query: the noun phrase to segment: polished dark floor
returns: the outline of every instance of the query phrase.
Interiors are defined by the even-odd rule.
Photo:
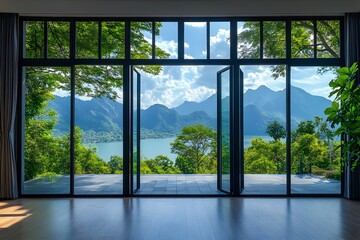
[[[103,199],[97,198],[87,199],[83,198],[73,199],[22,199],[10,201],[0,201],[0,240],[29,240],[84,239],[89,240],[93,239],[156,240],[186,239],[205,240],[247,239],[282,240],[289,240],[293,239],[306,240],[314,239],[321,240],[360,239],[360,202],[352,201],[339,198],[228,198],[215,197],[211,198],[109,198]]]
[[[145,174],[141,176],[141,186],[137,194],[144,195],[172,195],[177,194],[184,195],[188,194],[203,195],[218,195],[224,193],[217,191],[217,176],[214,174]],[[100,175],[84,174],[83,175],[77,174],[75,177],[75,194],[82,195],[103,195],[122,194],[123,190],[123,175],[107,174]],[[286,175],[282,174],[244,174],[244,189],[242,194],[260,194],[273,194],[277,195],[286,194]],[[306,174],[301,175],[291,175],[291,193],[317,194],[340,194],[341,181],[327,179],[322,177]],[[70,179],[68,175],[63,175],[49,180],[42,178],[29,181],[24,184],[24,194],[69,194]],[[222,177],[226,180],[226,175]]]

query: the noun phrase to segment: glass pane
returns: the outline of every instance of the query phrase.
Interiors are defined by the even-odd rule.
[[[206,59],[207,57],[207,43],[206,26],[207,26],[206,22],[185,22],[184,31],[184,52],[185,56],[183,57],[186,59]]]
[[[339,144],[340,139],[334,137],[334,130],[325,122],[326,116],[323,111],[331,105],[331,100],[328,96],[332,89],[328,85],[331,80],[335,78],[335,69],[330,67],[291,67],[291,119],[292,131],[291,140],[291,184],[291,189],[292,193],[327,194],[340,194],[341,185],[340,178],[341,174],[340,157],[340,151],[335,149]]]
[[[162,66],[158,75],[147,74],[144,70],[138,70],[141,74],[141,86],[140,103],[141,111],[140,122],[141,126],[140,135],[141,140],[140,163],[141,185],[137,194],[223,194],[217,190],[217,113],[217,96],[216,92],[217,86],[217,72],[225,66]]]
[[[152,23],[150,22],[131,22],[130,44],[130,55],[132,59],[151,59],[152,57]]]
[[[98,58],[98,36],[99,26],[98,22],[76,22],[76,58],[91,59]]]
[[[123,22],[102,22],[102,43],[101,41],[102,47],[101,52],[102,56],[101,57],[105,59],[121,59],[125,58],[125,23]]]
[[[286,124],[286,84],[285,77],[278,76],[275,72],[284,71],[284,66],[279,65],[273,66],[258,66],[241,66],[244,76],[244,102],[243,104],[244,118],[244,187],[243,194],[286,194],[286,132],[285,128]]]
[[[238,58],[245,59],[259,59],[260,57],[260,22],[238,22],[237,26],[238,44],[237,48]]]
[[[317,23],[317,57],[320,58],[340,58],[340,21],[336,20],[318,20]]]
[[[122,98],[123,94],[122,87],[123,73],[122,66],[76,66],[75,123],[75,194],[122,194],[123,190],[122,186],[123,182],[123,150],[123,133],[123,105]]]
[[[178,23],[176,22],[156,22],[155,42],[156,50],[155,55],[156,53],[156,59],[177,59],[178,57]]]
[[[44,22],[40,21],[27,21],[26,23],[25,21],[25,26],[26,30],[25,37],[24,58],[44,58]]]
[[[221,141],[221,151],[222,149],[221,156],[221,176],[222,174],[221,184],[222,190],[229,192],[231,191],[230,186],[230,80],[230,70],[222,73],[221,76],[221,134],[222,132]]]
[[[25,77],[25,135],[24,142],[25,146],[24,155],[23,175],[24,185],[24,194],[70,194],[70,188],[70,104],[70,69],[58,67],[24,67]]]
[[[264,50],[263,55],[264,58],[285,58],[286,52],[286,25],[284,21],[265,21],[263,24],[263,46]]]
[[[70,54],[70,23],[68,22],[48,22],[48,58],[69,58]]]
[[[292,58],[314,58],[314,25],[312,21],[292,21],[291,24],[291,54]]]
[[[230,57],[230,23],[228,22],[211,22],[210,25],[210,58],[213,59],[229,59]]]
[[[133,189],[134,191],[138,189],[138,181],[137,183],[138,177],[138,154],[140,154],[138,147],[138,137],[138,97],[139,99],[137,88],[138,90],[138,75],[134,70],[132,80],[133,87],[132,91],[133,97],[132,102],[133,100],[133,110],[132,108],[133,114],[133,123],[132,121],[133,127],[133,156],[133,170],[132,174],[133,182]]]

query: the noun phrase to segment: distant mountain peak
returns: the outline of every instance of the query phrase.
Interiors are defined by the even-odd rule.
[[[255,90],[264,90],[274,92],[274,91],[270,89],[270,88],[265,85],[261,85]]]
[[[265,92],[272,93],[276,91],[274,91],[268,87],[264,85],[260,85],[258,88],[254,89],[248,89],[247,92],[249,91],[250,92]]]
[[[157,108],[166,109],[171,109],[166,106],[158,103],[155,104],[154,104],[148,107],[146,110]]]

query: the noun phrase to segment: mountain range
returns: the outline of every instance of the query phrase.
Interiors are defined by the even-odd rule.
[[[146,109],[142,110],[140,119],[141,127],[144,131],[150,131],[161,134],[174,135],[180,132],[181,128],[185,126],[201,123],[212,128],[216,128],[216,120],[217,112],[216,103],[217,99],[216,94],[201,102],[191,102],[187,101],[175,108],[169,108],[160,104],[155,104]],[[266,125],[271,121],[276,120],[285,126],[286,106],[286,90],[274,91],[265,86],[261,86],[254,90],[250,89],[245,92],[244,97],[244,135],[265,135]],[[123,124],[123,104],[106,98],[96,98],[86,101],[76,98],[75,103],[75,124],[85,131],[104,132],[118,132],[122,130]],[[299,121],[312,120],[317,116],[325,118],[324,109],[331,105],[331,101],[323,97],[312,95],[301,89],[296,87],[291,87],[291,95],[292,99],[291,110],[291,123],[293,128],[296,127]],[[49,107],[53,109],[57,112],[58,122],[54,129],[62,131],[68,131],[70,120],[70,97],[57,97],[49,103]],[[222,100],[228,103],[228,97]]]

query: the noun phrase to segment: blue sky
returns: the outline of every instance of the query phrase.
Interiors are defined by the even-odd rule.
[[[160,103],[169,107],[175,107],[181,104],[185,101],[194,101],[199,102],[216,93],[216,72],[227,66],[164,66],[163,70],[159,75],[155,76],[143,73],[142,98],[142,108],[146,108],[156,103]],[[317,67],[293,67],[291,71],[292,80],[292,84],[303,89],[311,94],[328,98],[329,91],[328,82],[335,77],[331,71],[321,75],[317,73]],[[285,78],[279,78],[275,80],[271,76],[272,72],[270,66],[241,66],[244,73],[244,89],[255,89],[262,85],[264,85],[275,91],[284,90],[286,85]],[[187,22],[185,25],[185,58],[190,59],[202,59],[206,57],[206,23],[202,22]],[[230,46],[228,40],[230,33],[230,27],[229,23],[217,22],[210,25],[210,57],[219,59],[224,58],[229,58],[230,50]],[[156,44],[168,52],[173,56],[177,56],[177,25],[174,23],[164,23],[161,32],[160,36],[156,38]],[[238,24],[238,32],[241,31],[242,24]]]
[[[145,109],[156,103],[165,105],[170,108],[175,107],[181,104],[185,101],[193,101],[198,102],[202,101],[216,93],[216,72],[227,66],[164,66],[162,72],[158,75],[151,75],[146,73],[142,73],[141,97],[141,108]],[[328,98],[329,91],[328,82],[335,77],[332,72],[328,72],[322,75],[317,74],[317,67],[293,67],[291,70],[291,80],[293,85],[303,89],[311,94],[321,96]],[[185,40],[185,58],[190,59],[202,59],[206,58],[206,22],[186,22],[184,30]],[[242,66],[241,68],[244,73],[244,90],[255,89],[262,85],[264,85],[275,91],[283,90],[285,87],[285,78],[279,78],[275,80],[271,76],[272,72],[269,66]],[[230,47],[228,39],[230,35],[230,24],[227,22],[212,22],[210,25],[210,58],[215,59],[229,59]],[[155,38],[155,45],[170,53],[170,58],[177,58],[178,54],[177,23],[171,22],[164,22],[160,30],[160,35]],[[145,39],[151,43],[151,33],[144,32]],[[242,31],[242,24],[238,23],[238,32]],[[119,92],[122,95],[121,89]]]

